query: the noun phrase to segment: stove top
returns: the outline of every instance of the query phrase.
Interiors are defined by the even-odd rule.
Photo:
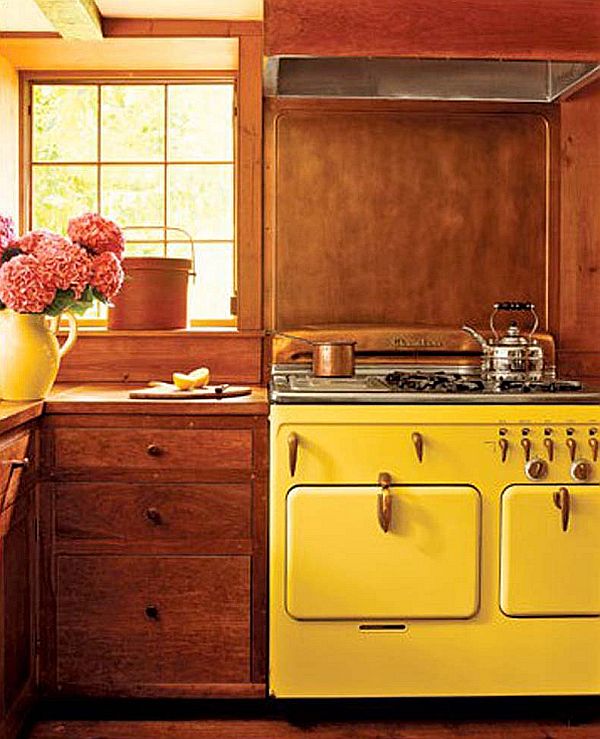
[[[270,391],[272,403],[316,404],[419,404],[423,403],[514,404],[587,404],[600,403],[600,391],[584,387],[580,381],[556,379],[551,373],[544,380],[527,382],[505,381],[498,384],[487,384],[472,367],[442,368],[430,368],[418,367],[397,369],[392,366],[360,366],[353,378],[319,378],[312,376],[309,369],[296,366],[275,365],[273,369]]]

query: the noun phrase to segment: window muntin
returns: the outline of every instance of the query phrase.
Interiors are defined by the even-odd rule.
[[[233,79],[187,82],[31,82],[31,120],[29,226],[66,232],[68,218],[85,210],[95,210],[125,226],[162,226],[145,232],[137,230],[127,232],[126,256],[159,256],[167,249],[170,257],[190,256],[189,241],[167,227],[183,228],[191,234],[195,243],[195,282],[190,281],[189,310],[192,325],[236,325],[230,310],[230,299],[235,291],[235,128],[234,124],[235,92]],[[89,317],[94,324],[105,316],[100,313]]]

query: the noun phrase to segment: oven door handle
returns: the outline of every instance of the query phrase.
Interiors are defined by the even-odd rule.
[[[569,526],[571,505],[570,496],[569,492],[565,487],[561,487],[558,492],[553,493],[553,502],[555,506],[561,513],[561,527],[563,532],[567,532]]]
[[[380,490],[377,496],[377,512],[379,524],[382,530],[387,533],[390,528],[392,521],[392,496],[391,489],[392,479],[389,473],[383,472],[379,474],[378,482]]]
[[[288,435],[287,444],[288,442],[288,454],[289,472],[291,477],[294,477],[296,472],[298,457],[299,437],[294,431]]]

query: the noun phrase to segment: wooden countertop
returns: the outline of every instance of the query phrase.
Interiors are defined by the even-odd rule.
[[[55,386],[49,398],[44,401],[32,401],[16,402],[0,401],[0,435],[44,414],[101,414],[142,413],[148,415],[267,415],[269,410],[266,387],[252,387],[252,395],[218,400],[131,400],[127,394],[138,385],[88,384],[63,384]]]
[[[269,409],[266,387],[253,387],[251,395],[217,400],[153,400],[133,400],[129,398],[129,390],[143,387],[143,385],[103,384],[88,384],[62,385],[58,384],[54,389],[50,397],[45,400],[44,414],[67,414],[90,413],[101,414],[140,413],[151,415],[267,415]]]
[[[0,434],[7,432],[20,425],[38,417],[43,413],[44,401],[28,401],[18,402],[0,401]]]

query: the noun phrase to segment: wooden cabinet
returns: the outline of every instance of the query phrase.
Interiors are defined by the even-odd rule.
[[[34,451],[35,435],[29,426],[0,437],[0,739],[11,739],[16,737],[34,699],[36,676],[36,586],[35,493]],[[25,458],[29,463],[23,465]]]
[[[265,416],[49,416],[44,419],[42,442],[41,540],[42,544],[42,690],[48,695],[139,697],[181,697],[265,695],[265,534],[267,462],[267,422]]]

